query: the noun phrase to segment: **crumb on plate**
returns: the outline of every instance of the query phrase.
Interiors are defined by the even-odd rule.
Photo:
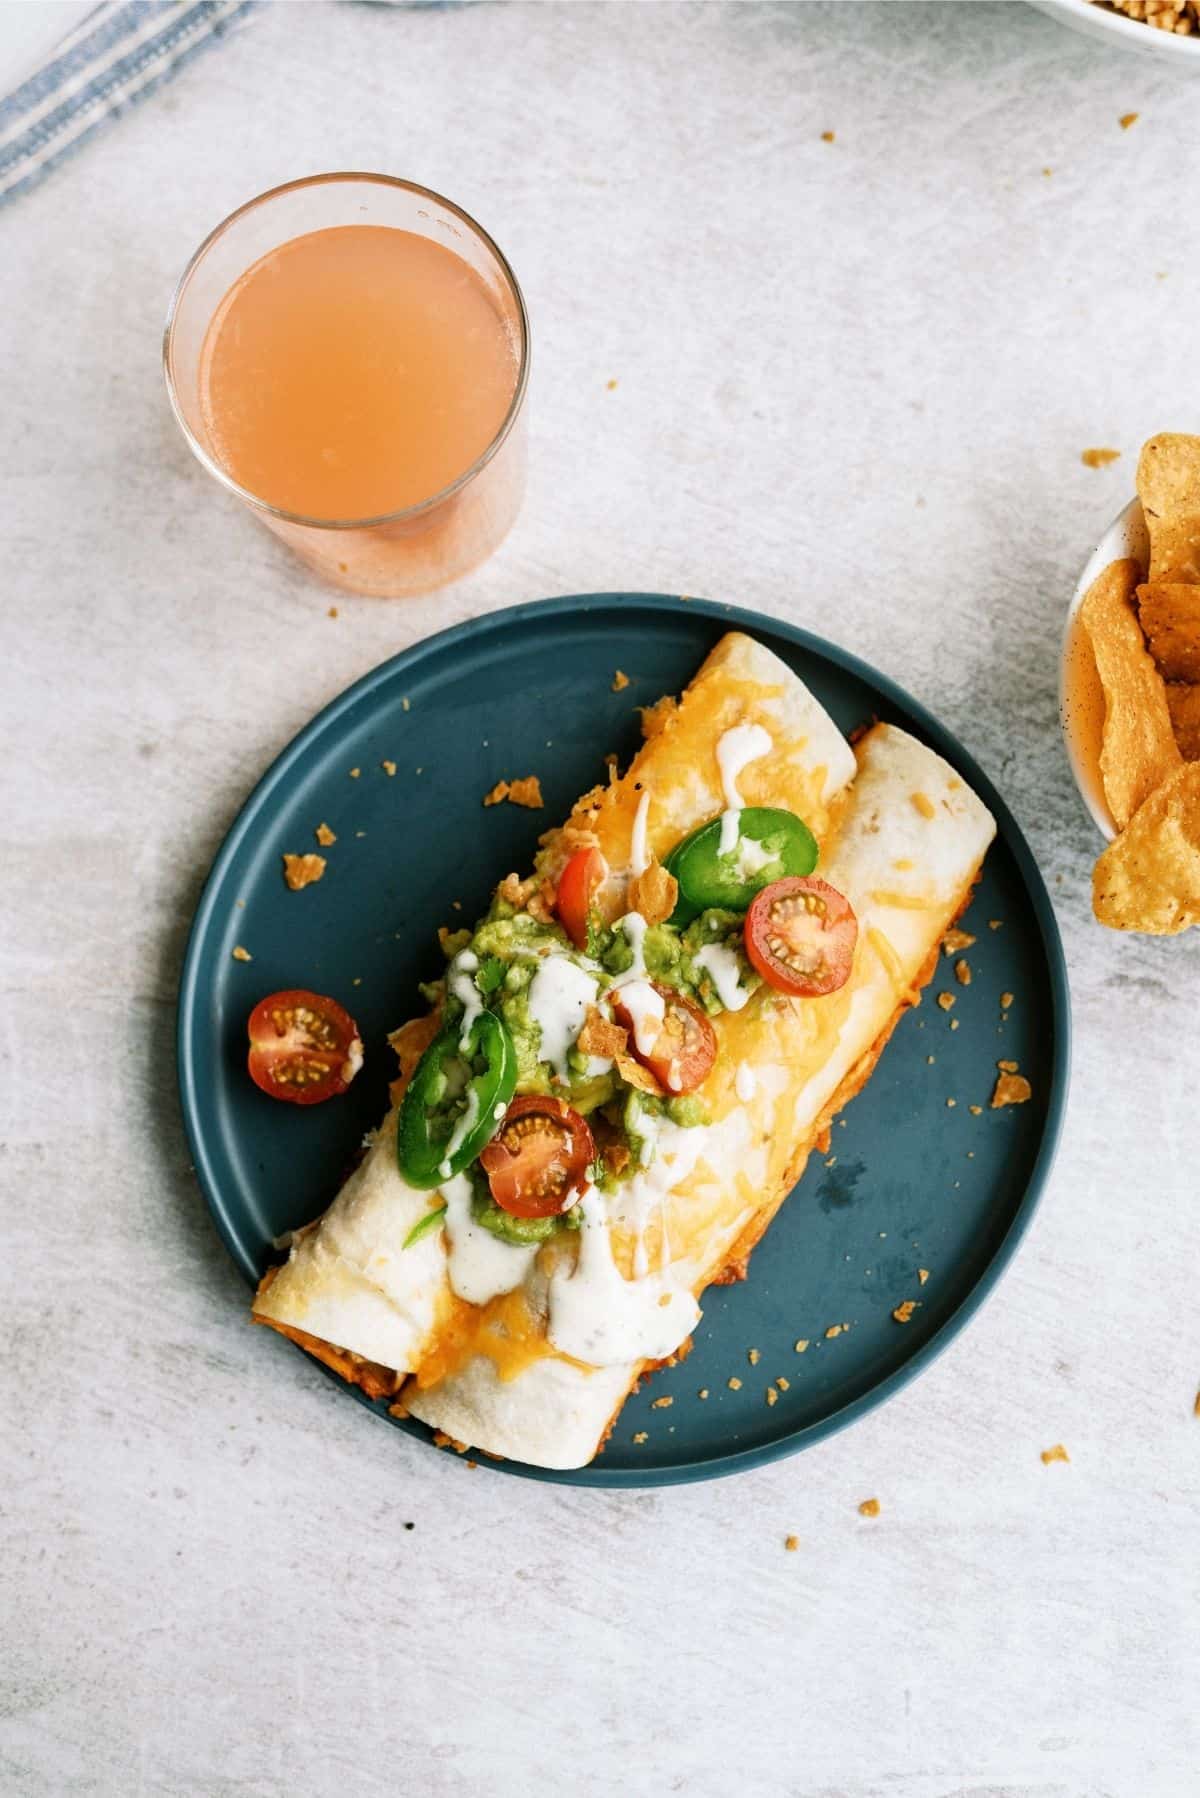
[[[810,1345],[809,1339],[798,1339],[794,1344],[794,1351],[799,1354],[805,1353]]]
[[[635,1444],[644,1444],[648,1438],[648,1432],[644,1431],[639,1431],[634,1434],[632,1439]]]
[[[760,1358],[760,1351],[756,1348],[750,1348],[747,1352],[749,1362],[752,1366],[757,1364]]]
[[[972,977],[972,972],[969,964],[965,958],[960,958],[954,965],[955,977],[962,986],[970,986]]]
[[[948,956],[957,954],[974,945],[977,939],[970,933],[957,928],[952,928],[945,933],[942,938],[942,950]]]
[[[388,759],[383,759],[380,764],[383,770],[388,777],[394,777],[397,767],[395,761]]]
[[[530,809],[542,809],[544,804],[539,777],[534,775],[510,781],[501,779],[483,799],[483,806],[489,807],[505,801]]]
[[[320,880],[323,876],[327,865],[324,857],[314,853],[307,853],[299,855],[285,853],[282,857],[284,865],[284,876],[286,883],[291,890],[298,891]]]
[[[936,1002],[943,1011],[948,1012],[952,1009],[956,1002],[956,995],[945,991],[938,993]]]
[[[251,955],[242,945],[238,944],[233,947],[232,952],[232,958],[240,962],[249,962],[253,959]]]
[[[742,1382],[737,1376],[733,1376],[728,1379],[727,1384],[728,1389],[735,1391],[741,1390]]]
[[[622,691],[630,685],[629,677],[619,668],[615,671],[611,685],[611,689],[614,693]]]
[[[1010,992],[1006,991],[1001,993],[999,1003],[1002,1010],[1008,1010],[1012,1005],[1014,1001],[1014,995]]]
[[[919,1267],[917,1271],[920,1284],[924,1285],[927,1281],[929,1277],[929,1270],[923,1267]]]
[[[768,1406],[774,1406],[777,1402],[778,1398],[778,1394],[775,1388],[772,1386],[766,1389],[765,1395],[765,1399]]]
[[[336,835],[326,823],[322,822],[316,828],[314,834],[316,839],[323,847],[330,846],[336,842]]]
[[[894,1309],[891,1314],[894,1320],[900,1324],[907,1324],[911,1319],[919,1302],[908,1298]]]

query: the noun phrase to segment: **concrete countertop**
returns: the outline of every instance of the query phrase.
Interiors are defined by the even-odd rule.
[[[1089,44],[1023,5],[514,5],[418,9],[276,5],[0,215],[0,368],[6,781],[0,1411],[0,1787],[18,1798],[179,1793],[214,1798],[630,1792],[849,1798],[1184,1798],[1200,1764],[1198,1161],[1200,940],[1117,939],[1091,922],[1088,880],[1098,843],[1068,776],[1055,718],[1058,642],[1065,599],[1100,530],[1130,495],[1138,444],[1156,429],[1197,429],[1199,87],[1168,68]],[[212,1229],[188,1165],[174,1092],[173,1001],[186,929],[207,866],[248,786],[302,722],[353,678],[438,625],[536,595],[622,587],[684,591],[744,602],[823,632],[887,670],[957,731],[1011,801],[1048,878],[1069,956],[1077,1037],[1072,1103],[1055,1179],[1015,1267],[951,1352],[891,1403],[802,1456],[726,1482],[637,1494],[579,1491],[495,1478],[377,1427],[300,1356],[245,1323],[245,1290]],[[401,172],[453,195],[495,232],[523,279],[536,334],[531,483],[522,519],[499,555],[460,585],[420,603],[331,598],[202,473],[168,415],[157,348],[168,292],[196,242],[235,204],[295,174],[338,165]],[[1080,464],[1086,446],[1122,451],[1106,470]],[[1071,1462],[1043,1467],[1038,1451],[1061,1440]]]

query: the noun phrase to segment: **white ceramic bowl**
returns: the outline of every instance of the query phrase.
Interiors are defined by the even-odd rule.
[[[1110,841],[1117,835],[1117,828],[1104,797],[1096,770],[1088,766],[1081,754],[1077,740],[1069,722],[1067,707],[1068,668],[1073,622],[1085,595],[1095,580],[1112,561],[1130,557],[1136,559],[1145,572],[1149,551],[1148,537],[1140,501],[1134,498],[1118,515],[1104,533],[1083,569],[1068,607],[1061,648],[1059,690],[1060,718],[1068,760],[1081,798],[1101,833]]]
[[[1111,47],[1143,52],[1171,60],[1177,68],[1189,68],[1200,74],[1200,36],[1170,33],[1094,4],[1089,0],[1029,0],[1036,9],[1079,33],[1108,43]]]

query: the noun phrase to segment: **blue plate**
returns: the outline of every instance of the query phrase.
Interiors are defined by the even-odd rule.
[[[352,1163],[364,1132],[383,1116],[394,1062],[385,1033],[424,1008],[417,984],[441,971],[436,926],[474,920],[504,872],[529,869],[539,833],[605,773],[606,752],[627,760],[641,740],[636,707],[680,690],[727,628],[748,630],[794,668],[846,732],[875,715],[904,725],[951,761],[993,810],[999,830],[969,915],[971,985],[959,985],[945,956],[925,1003],[904,1018],[866,1089],[835,1124],[829,1156],[817,1155],[757,1250],[744,1285],[710,1289],[692,1355],[627,1402],[604,1453],[591,1468],[564,1474],[484,1460],[482,1466],[538,1478],[613,1487],[667,1484],[730,1473],[800,1449],[861,1415],[930,1363],[979,1306],[1014,1253],[1049,1173],[1067,1097],[1070,1007],[1063,954],[1048,896],[1026,842],[990,781],[951,736],[899,688],[844,651],[772,618],[715,603],[656,595],[577,595],[518,607],[446,631],[393,658],[334,700],[286,749],[256,787],[218,854],[193,923],[182,980],[179,1019],[180,1082],[187,1130],[199,1179],[220,1233],[249,1282],[256,1282],[272,1258],[272,1239],[321,1213]],[[367,1064],[346,1097],[308,1110],[280,1105],[257,1092],[245,1074],[246,1016],[262,995],[296,985],[337,996],[360,1022]],[[323,881],[295,894],[281,880],[281,854],[311,850],[319,822],[336,832]],[[479,803],[498,778],[539,774],[545,812]],[[1033,1084],[1030,1103],[991,1111],[997,1060],[1013,1058]],[[428,1430],[370,1407],[407,1435],[429,1440]],[[903,1326],[891,1314],[910,1298],[918,1306]],[[618,666],[631,677],[625,691],[610,691]],[[938,1008],[934,992],[953,993],[953,1011]]]

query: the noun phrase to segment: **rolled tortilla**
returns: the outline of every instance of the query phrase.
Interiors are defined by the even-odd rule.
[[[853,752],[832,719],[788,665],[752,638],[734,631],[720,640],[678,702],[665,698],[645,716],[646,740],[624,776],[583,796],[564,825],[543,839],[538,873],[554,879],[570,854],[584,842],[600,845],[616,878],[610,885],[612,917],[623,911],[623,878],[630,876],[639,810],[649,792],[644,818],[646,850],[662,859],[683,836],[723,807],[726,798],[715,749],[724,731],[756,724],[772,737],[772,754],[745,767],[737,782],[744,803],[784,805],[806,819],[820,842],[828,833],[841,796],[856,772]],[[359,1166],[317,1225],[298,1233],[285,1266],[268,1271],[253,1304],[253,1317],[296,1340],[339,1372],[377,1394],[393,1393],[411,1370],[429,1382],[473,1321],[451,1284],[446,1235],[437,1231],[404,1250],[408,1232],[441,1198],[407,1185],[397,1166],[393,1109]],[[498,1294],[516,1257],[535,1258],[463,1223],[462,1236],[470,1232],[470,1291],[493,1272]],[[485,1328],[489,1346],[502,1338]]]
[[[878,725],[858,745],[858,773],[843,820],[822,854],[821,875],[852,899],[861,928],[851,978],[837,994],[810,1001],[763,993],[747,1007],[717,1019],[721,1055],[702,1092],[715,1121],[707,1130],[662,1128],[656,1184],[662,1189],[674,1162],[680,1175],[645,1216],[644,1174],[610,1202],[607,1227],[617,1268],[630,1274],[641,1238],[650,1268],[669,1267],[671,1280],[699,1296],[713,1280],[743,1276],[749,1254],[802,1172],[807,1158],[836,1113],[864,1085],[896,1023],[935,969],[940,938],[966,904],[995,827],[989,812],[948,764],[920,742],[894,726]],[[540,1466],[568,1469],[595,1456],[646,1359],[591,1369],[558,1356],[547,1339],[557,1282],[571,1273],[547,1263],[573,1258],[577,1246],[560,1236],[544,1253],[520,1315],[510,1296],[504,1326],[481,1320],[480,1334],[459,1334],[434,1385],[407,1387],[404,1402],[410,1413],[463,1444]],[[503,1329],[506,1357],[489,1353],[488,1337]]]

